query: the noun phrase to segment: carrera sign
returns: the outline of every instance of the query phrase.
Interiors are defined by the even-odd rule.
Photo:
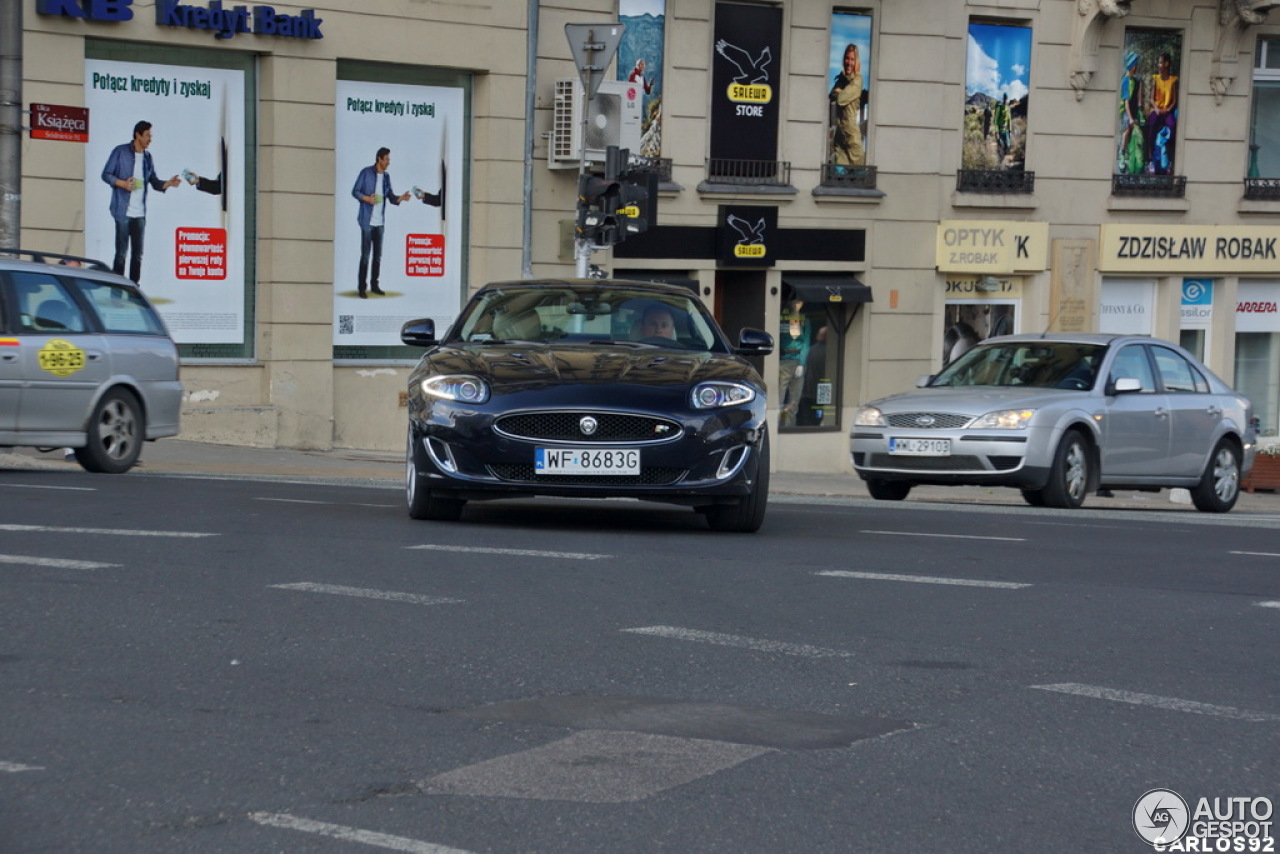
[[[79,142],[84,143],[89,141],[89,112],[88,108],[32,103],[31,108],[31,120],[30,135],[32,139],[46,139]]]

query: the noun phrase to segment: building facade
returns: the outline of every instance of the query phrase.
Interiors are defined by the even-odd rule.
[[[106,163],[146,120],[157,180],[176,184],[148,192],[140,283],[159,305],[183,349],[184,437],[274,447],[398,450],[404,442],[403,388],[416,353],[397,344],[402,321],[427,315],[447,323],[469,291],[491,280],[575,274],[574,212],[582,153],[596,170],[611,143],[645,156],[661,176],[655,222],[589,261],[607,274],[681,281],[700,293],[732,336],[744,325],[771,330],[780,345],[760,366],[770,384],[777,469],[848,472],[848,422],[858,402],[908,388],[977,341],[1002,332],[1108,330],[1145,333],[1181,342],[1253,399],[1267,436],[1280,426],[1280,15],[1258,0],[881,0],[844,6],[810,0],[776,3],[723,0],[495,1],[485,4],[409,3],[270,5],[89,0],[23,0],[22,97],[33,129],[21,142],[23,247],[112,259],[115,231]],[[591,101],[579,91],[584,46],[617,47]],[[67,108],[88,108],[87,142],[56,120]],[[586,39],[565,24],[600,24]]]

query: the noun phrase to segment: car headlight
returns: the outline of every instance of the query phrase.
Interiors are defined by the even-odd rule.
[[[889,426],[882,413],[878,408],[870,406],[858,407],[854,414],[854,425],[868,427],[885,427]]]
[[[691,395],[691,404],[696,409],[708,409],[740,405],[753,401],[756,396],[755,390],[748,386],[730,382],[717,381],[701,383],[693,388]]]
[[[1016,410],[1004,410],[991,412],[982,416],[970,425],[970,429],[1025,429],[1028,425],[1036,410],[1032,409],[1020,409]]]
[[[485,381],[477,377],[465,375],[440,375],[421,380],[420,386],[423,392],[435,397],[467,403],[478,404],[486,402],[489,397],[489,387]]]

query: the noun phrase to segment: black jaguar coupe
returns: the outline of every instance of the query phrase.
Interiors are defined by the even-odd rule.
[[[591,280],[529,280],[490,284],[475,294],[446,333],[437,339],[432,319],[410,320],[400,331],[404,344],[429,348],[409,378],[406,483],[409,514],[414,519],[457,520],[467,501],[529,496],[622,497],[686,505],[704,514],[715,531],[754,532],[762,525],[768,499],[769,455],[764,382],[746,358],[769,355],[773,337],[761,330],[743,329],[734,347],[703,305],[689,289],[657,283]]]

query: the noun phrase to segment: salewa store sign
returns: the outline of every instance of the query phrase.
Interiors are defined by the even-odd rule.
[[[274,7],[266,5],[241,5],[225,8],[220,0],[213,0],[206,6],[180,3],[175,0],[157,0],[155,11],[157,25],[211,31],[218,39],[229,39],[240,33],[318,40],[323,38],[321,27],[323,19],[316,17],[314,10],[306,9],[295,15],[278,13]],[[134,19],[132,0],[36,0],[38,14],[86,19],[96,21],[122,22]]]

